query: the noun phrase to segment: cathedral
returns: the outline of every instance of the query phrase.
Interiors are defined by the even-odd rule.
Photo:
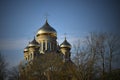
[[[72,62],[70,57],[71,53],[70,51],[71,49],[71,44],[67,41],[66,36],[63,42],[59,45],[57,41],[57,32],[54,28],[50,26],[47,20],[46,20],[45,24],[40,28],[38,30],[33,40],[30,42],[28,44],[24,49],[24,60],[20,63],[22,66],[20,70],[21,72],[20,71],[21,76],[23,76],[21,80],[51,80],[76,80],[72,75],[72,79],[71,77],[72,73],[71,72],[71,68],[72,70],[74,66],[75,67],[74,63]],[[50,55],[52,52],[52,58],[49,57],[51,56],[45,57],[43,56],[48,55]],[[55,59],[59,57],[60,55],[60,63],[58,60]],[[25,78],[25,74],[28,75],[30,76]],[[39,77],[34,76],[32,75],[37,75],[35,74],[39,75]],[[40,66],[41,64],[42,66],[44,62],[44,67]],[[44,58],[44,61],[40,61],[43,59],[40,58]],[[49,65],[49,67],[46,68],[46,65]],[[37,64],[36,66],[36,62],[39,62]],[[41,60],[38,61],[38,59],[41,59]],[[58,57],[56,56],[54,55],[58,55]],[[30,78],[30,79],[27,78],[31,77]],[[37,58],[37,61],[34,60],[36,60]],[[30,66],[33,65],[32,67]],[[40,72],[41,71],[42,71],[44,72]],[[57,68],[56,66],[57,64]],[[63,64],[60,64],[61,63]],[[44,71],[43,70],[44,68]],[[58,78],[59,76],[59,79]]]
[[[70,59],[70,55],[71,45],[67,40],[65,36],[65,40],[59,45],[57,41],[57,32],[54,28],[50,26],[47,20],[46,20],[45,24],[40,28],[38,30],[33,40],[30,42],[28,44],[24,49],[24,59],[28,62],[32,60],[39,54],[45,54],[47,51],[47,53],[52,52],[59,52],[59,51],[63,54],[64,58],[65,61],[69,61]]]

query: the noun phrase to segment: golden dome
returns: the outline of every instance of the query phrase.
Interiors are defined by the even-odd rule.
[[[49,25],[47,21],[47,19],[45,23],[39,30],[38,29],[37,36],[41,34],[50,34],[54,36],[57,36],[57,34],[56,30]]]
[[[39,44],[35,39],[34,37],[33,41],[29,42],[28,47],[39,47]]]
[[[62,48],[70,48],[71,50],[71,45],[66,39],[65,37],[65,39],[61,45],[59,46]]]
[[[28,46],[24,48],[24,52],[28,52]]]

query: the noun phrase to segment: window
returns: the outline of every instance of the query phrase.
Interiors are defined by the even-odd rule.
[[[27,56],[26,59],[27,61]]]
[[[28,56],[28,61],[29,59],[29,54]]]
[[[47,42],[47,50],[50,51],[50,42]]]
[[[32,57],[32,52],[31,54],[31,59]]]
[[[43,52],[45,49],[45,42],[43,42]]]

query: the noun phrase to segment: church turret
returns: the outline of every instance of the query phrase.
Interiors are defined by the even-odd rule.
[[[29,51],[28,46],[24,48],[24,59],[27,60],[28,60]]]
[[[29,51],[28,60],[32,60],[39,51],[40,46],[39,43],[35,40],[35,36],[34,38],[30,43],[29,41],[28,47]]]
[[[70,56],[71,52],[70,54],[71,47],[70,43],[66,40],[66,36],[65,39],[61,45],[60,44],[60,49],[63,54],[64,54],[65,58],[65,60],[70,60]]]
[[[34,36],[34,38],[30,43],[29,41],[28,47],[31,48],[35,49],[36,48],[40,47],[38,42],[36,40]]]

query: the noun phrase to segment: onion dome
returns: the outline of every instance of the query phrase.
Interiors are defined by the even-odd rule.
[[[34,41],[29,42],[28,47],[39,47],[39,43],[35,40],[35,36],[33,40]]]
[[[24,48],[24,52],[28,52],[28,46]]]
[[[61,45],[59,46],[62,48],[67,48],[71,49],[71,45],[66,39],[65,37],[65,39]]]
[[[45,23],[39,30],[38,29],[37,36],[43,34],[50,34],[54,36],[57,36],[57,34],[56,30],[49,25],[47,21],[47,19]]]

